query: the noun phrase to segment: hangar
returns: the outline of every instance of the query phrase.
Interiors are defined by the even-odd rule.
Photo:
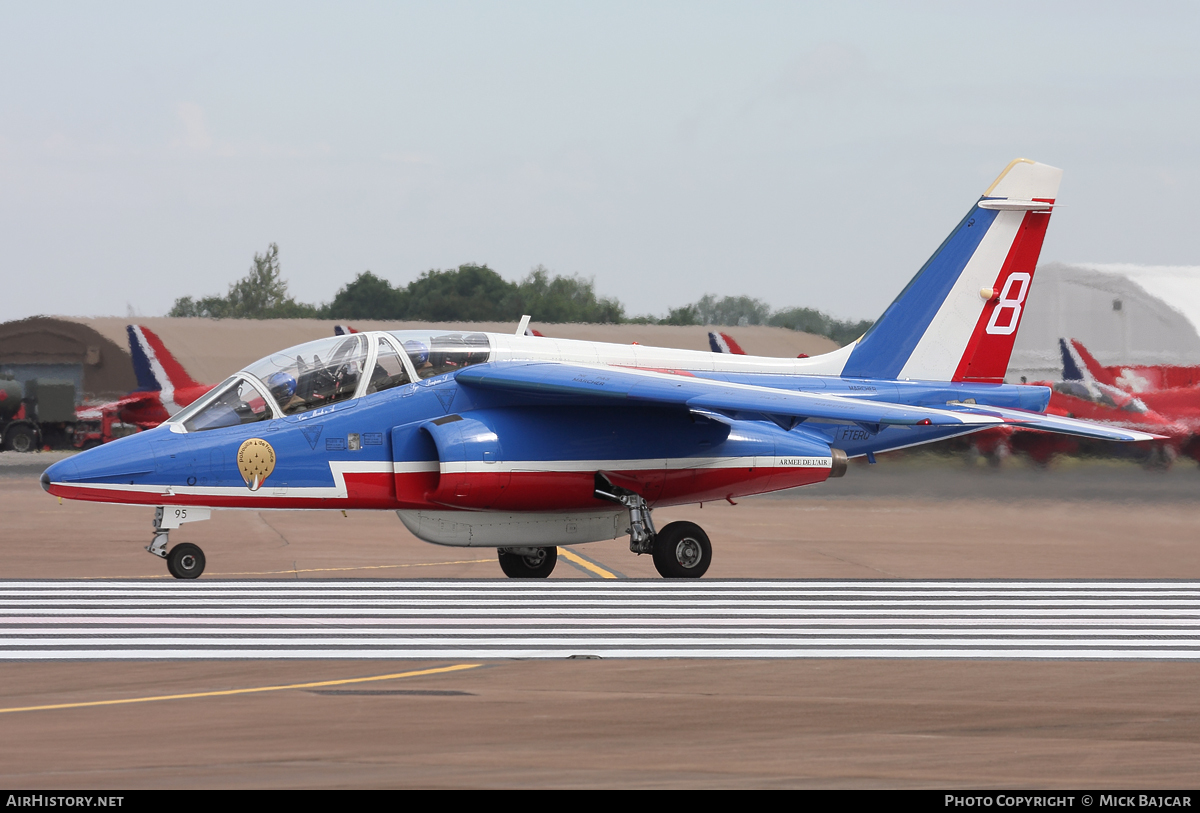
[[[0,324],[0,371],[22,381],[37,377],[72,380],[81,399],[112,399],[130,392],[137,386],[129,354],[126,326],[133,322],[152,329],[197,382],[215,383],[273,351],[331,335],[338,320],[286,319],[271,320],[150,317],[61,317],[39,316]],[[708,327],[630,324],[538,324],[547,337],[648,345],[701,350],[708,349]],[[836,349],[838,345],[827,338],[777,327],[753,326],[734,329],[739,342],[748,353],[769,356],[815,355]],[[467,329],[487,332],[510,333],[517,327],[514,323],[448,323],[381,321],[353,321],[357,330],[438,329]]]
[[[1047,263],[1038,267],[1014,348],[1006,381],[1018,383],[1023,375],[1029,381],[1062,379],[1062,363],[1058,345],[1059,338],[1078,339],[1105,365],[1200,365],[1200,266],[1156,266],[1121,264],[1081,264]]]
[[[8,375],[23,383],[32,378],[46,378],[70,381],[74,384],[77,400],[84,393],[94,394],[98,397],[114,397],[128,392],[137,386],[130,360],[127,342],[122,338],[117,341],[88,324],[86,320],[38,316],[0,324],[0,374]]]

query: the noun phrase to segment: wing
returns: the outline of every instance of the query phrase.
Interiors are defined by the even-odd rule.
[[[1165,438],[1162,436],[1124,428],[1109,424],[1101,424],[1063,417],[1030,412],[1024,410],[980,405],[962,405],[948,405],[946,409],[967,414],[994,416],[1003,420],[1007,424],[1016,426],[1097,439],[1126,442],[1147,441]]]
[[[569,396],[572,400],[604,405],[619,403],[669,405],[726,413],[755,413],[786,427],[808,418],[883,425],[960,425],[984,426],[1002,424],[1004,419],[996,416],[793,391],[702,379],[685,373],[546,362],[494,362],[465,368],[455,376],[458,383],[469,387],[543,396]]]

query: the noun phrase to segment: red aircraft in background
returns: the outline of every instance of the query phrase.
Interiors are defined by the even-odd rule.
[[[1053,390],[1047,413],[1133,428],[1160,436],[1161,440],[1149,445],[1139,444],[1149,466],[1166,467],[1181,454],[1200,460],[1200,445],[1197,441],[1197,432],[1200,428],[1200,386],[1183,386],[1154,389],[1147,385],[1154,383],[1198,381],[1198,367],[1104,367],[1077,340],[1059,339],[1064,377],[1058,382],[1036,382]],[[1056,454],[1075,454],[1082,450],[1082,445],[1070,438],[1055,436],[1035,437],[1033,433],[1009,429],[981,432],[974,437],[974,448],[994,461],[1011,451],[1023,452],[1044,465]]]
[[[1156,365],[1103,366],[1077,339],[1063,344],[1064,372],[1069,362],[1074,366],[1073,377],[1088,379],[1135,396],[1145,403],[1148,408],[1177,420],[1194,422],[1193,429],[1200,425],[1200,366]]]
[[[114,428],[117,423],[135,426],[140,430],[154,428],[209,391],[214,385],[197,383],[166,348],[160,338],[148,328],[131,324],[127,328],[132,362],[139,388],[123,398],[104,404],[84,406],[78,409],[74,445],[80,447],[115,440]]]

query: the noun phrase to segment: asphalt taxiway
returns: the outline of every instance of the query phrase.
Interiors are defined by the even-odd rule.
[[[195,642],[204,613],[179,614],[175,590],[194,588],[188,600],[226,589],[344,591],[349,606],[369,606],[355,591],[408,591],[398,607],[416,607],[411,595],[447,584],[479,597],[507,590],[487,552],[436,548],[412,539],[393,515],[225,512],[172,534],[205,547],[210,571],[196,584],[180,586],[141,547],[150,540],[148,510],[55,501],[19,464],[0,463],[0,574],[6,588],[30,580],[55,596],[21,588],[28,611],[4,638],[3,649],[78,647],[70,660],[7,660],[0,665],[0,777],[9,785],[49,788],[91,787],[584,786],[611,787],[1192,787],[1200,780],[1200,665],[1188,660],[1200,566],[1197,513],[1200,472],[1190,465],[1153,473],[1128,464],[1066,462],[1044,471],[1009,462],[998,471],[950,460],[912,458],[852,467],[846,478],[805,492],[658,511],[655,520],[691,519],[708,529],[717,550],[704,592],[715,594],[768,579],[780,601],[808,602],[820,622],[778,634],[779,606],[737,630],[737,646],[784,638],[809,649],[847,631],[882,648],[931,634],[1003,648],[1018,634],[1061,653],[1102,640],[1127,654],[1058,660],[1042,651],[1014,657],[623,657],[572,641],[552,657],[475,657],[465,648],[360,658],[315,654],[284,659],[74,659],[123,645],[115,638],[178,634]],[[562,558],[541,599],[505,608],[503,635],[529,643],[572,616],[552,599],[594,589],[666,591],[646,557],[634,557],[620,540],[582,547],[577,562]],[[620,645],[645,632],[673,642],[716,635],[740,623],[735,603],[665,622],[622,604]],[[855,616],[825,580],[883,594],[870,602],[930,602],[956,614],[922,618],[909,603],[899,621]],[[108,601],[122,589],[142,620],[113,629],[79,620],[114,617]],[[256,630],[285,630],[291,600]],[[369,636],[353,625],[325,625],[321,635]],[[421,601],[445,620],[444,599]],[[257,633],[226,629],[224,641]],[[1176,653],[1140,659],[1155,647]]]

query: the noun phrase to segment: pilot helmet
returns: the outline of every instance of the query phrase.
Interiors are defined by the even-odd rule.
[[[409,340],[404,343],[405,350],[412,360],[415,366],[419,367],[427,362],[429,354],[427,346],[422,342],[415,340]]]
[[[294,395],[296,388],[296,381],[294,377],[287,373],[283,372],[277,372],[268,377],[267,382],[268,387],[273,397],[280,401],[285,398],[289,398]]]

